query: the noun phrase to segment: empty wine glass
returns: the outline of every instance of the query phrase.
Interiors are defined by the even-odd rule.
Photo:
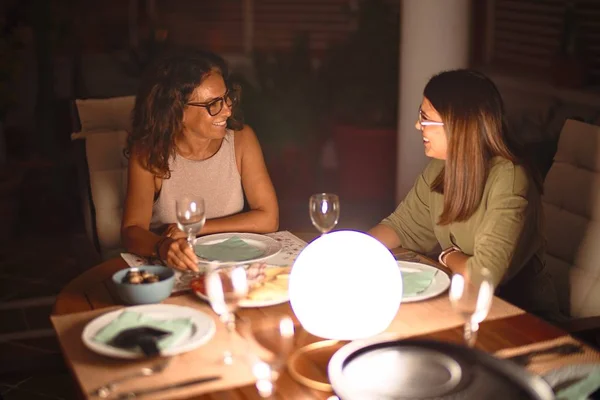
[[[228,346],[224,352],[223,359],[224,363],[228,365],[234,363],[233,339],[235,328],[235,312],[239,306],[239,302],[247,296],[248,292],[248,284],[245,267],[241,265],[225,265],[221,266],[211,266],[208,271],[205,278],[206,288],[207,294],[212,308],[226,326],[228,332],[229,342]]]
[[[177,224],[179,229],[186,233],[188,243],[192,248],[196,237],[196,235],[201,231],[206,219],[204,198],[197,196],[186,196],[176,200],[176,210]]]
[[[319,193],[311,196],[309,202],[309,212],[313,225],[323,234],[330,232],[335,227],[338,222],[340,213],[340,207],[339,198],[336,194],[326,193]]]
[[[484,268],[480,268],[475,271],[466,272],[463,274],[457,274],[453,275],[449,293],[449,297],[452,307],[465,321],[463,337],[467,346],[474,347],[477,337],[479,325],[487,316],[492,304],[494,293],[494,286],[491,275],[488,269]]]
[[[245,321],[242,325],[244,335],[251,345],[249,354],[252,371],[256,379],[256,388],[261,398],[276,398],[276,382],[285,366],[286,362],[294,347],[294,341],[295,329],[293,320],[288,314],[276,313],[267,315],[252,321]]]

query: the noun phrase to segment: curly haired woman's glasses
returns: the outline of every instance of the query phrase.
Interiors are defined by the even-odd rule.
[[[188,102],[187,105],[189,106],[202,107],[206,108],[210,116],[216,116],[221,112],[223,108],[223,104],[225,104],[229,107],[231,107],[238,102],[238,91],[234,88],[229,90],[221,97],[216,98],[208,102]]]

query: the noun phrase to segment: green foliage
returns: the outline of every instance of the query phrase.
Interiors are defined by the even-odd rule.
[[[308,36],[304,34],[299,34],[290,52],[255,52],[254,57],[254,63],[257,76],[257,86],[253,86],[247,82],[243,82],[242,105],[246,122],[255,129],[263,145],[270,148],[279,149],[288,145],[303,146],[313,140],[317,130],[318,118],[317,101],[318,93],[314,72],[311,67],[310,62]]]

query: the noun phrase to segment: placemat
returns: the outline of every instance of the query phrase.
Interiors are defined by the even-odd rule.
[[[437,331],[453,328],[464,324],[463,319],[452,309],[447,292],[435,298],[419,302],[402,304],[395,318],[387,330],[387,332],[392,332],[399,335],[400,338],[426,334]],[[487,321],[492,320],[515,316],[525,313],[525,311],[505,301],[498,297],[494,298],[490,311],[486,319]]]
[[[282,244],[282,248],[279,253],[265,260],[268,265],[279,266],[291,266],[301,251],[306,247],[307,243],[288,231],[279,231],[264,235],[276,240]],[[193,278],[192,274],[184,274],[179,271],[175,271],[175,282],[172,293],[179,293],[190,289],[190,283]],[[145,265],[152,264],[153,262],[143,257],[128,253],[121,253],[121,257],[125,260],[130,267],[137,267]]]
[[[584,352],[567,355],[544,355],[533,357],[530,362],[525,368],[536,374],[542,375],[552,370],[566,365],[577,364],[600,363],[600,353],[591,347],[579,341],[571,336],[566,335],[558,338],[529,345],[512,348],[504,349],[495,353],[496,356],[503,358],[514,356],[532,351],[544,349],[564,344],[582,344]]]
[[[118,385],[118,393],[143,388],[155,387],[201,377],[217,375],[222,376],[219,380],[146,396],[145,399],[178,399],[200,394],[251,384],[255,381],[246,357],[249,344],[236,333],[233,339],[233,346],[240,358],[232,365],[223,365],[222,360],[222,353],[229,344],[226,329],[208,305],[204,304],[191,296],[186,295],[167,299],[162,303],[190,307],[200,310],[213,317],[216,324],[216,333],[210,341],[196,350],[175,356],[166,370],[159,374],[151,377],[136,378]],[[83,393],[85,394],[110,381],[138,370],[142,367],[152,365],[155,361],[113,359],[90,351],[82,342],[81,335],[86,324],[101,315],[122,307],[112,307],[93,311],[50,317],[55,329],[65,358],[70,365]]]

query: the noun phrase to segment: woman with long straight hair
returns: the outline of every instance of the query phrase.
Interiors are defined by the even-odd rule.
[[[534,172],[515,154],[506,137],[504,109],[502,99],[496,87],[489,78],[475,71],[463,69],[443,72],[433,77],[426,86],[415,126],[422,136],[426,156],[433,158],[418,178],[410,192],[393,213],[368,232],[389,248],[401,246],[421,253],[429,253],[439,245],[442,251],[438,260],[456,274],[484,268],[489,270],[499,295],[516,305],[550,320],[561,320],[555,288],[545,268],[542,226],[541,185]]]

